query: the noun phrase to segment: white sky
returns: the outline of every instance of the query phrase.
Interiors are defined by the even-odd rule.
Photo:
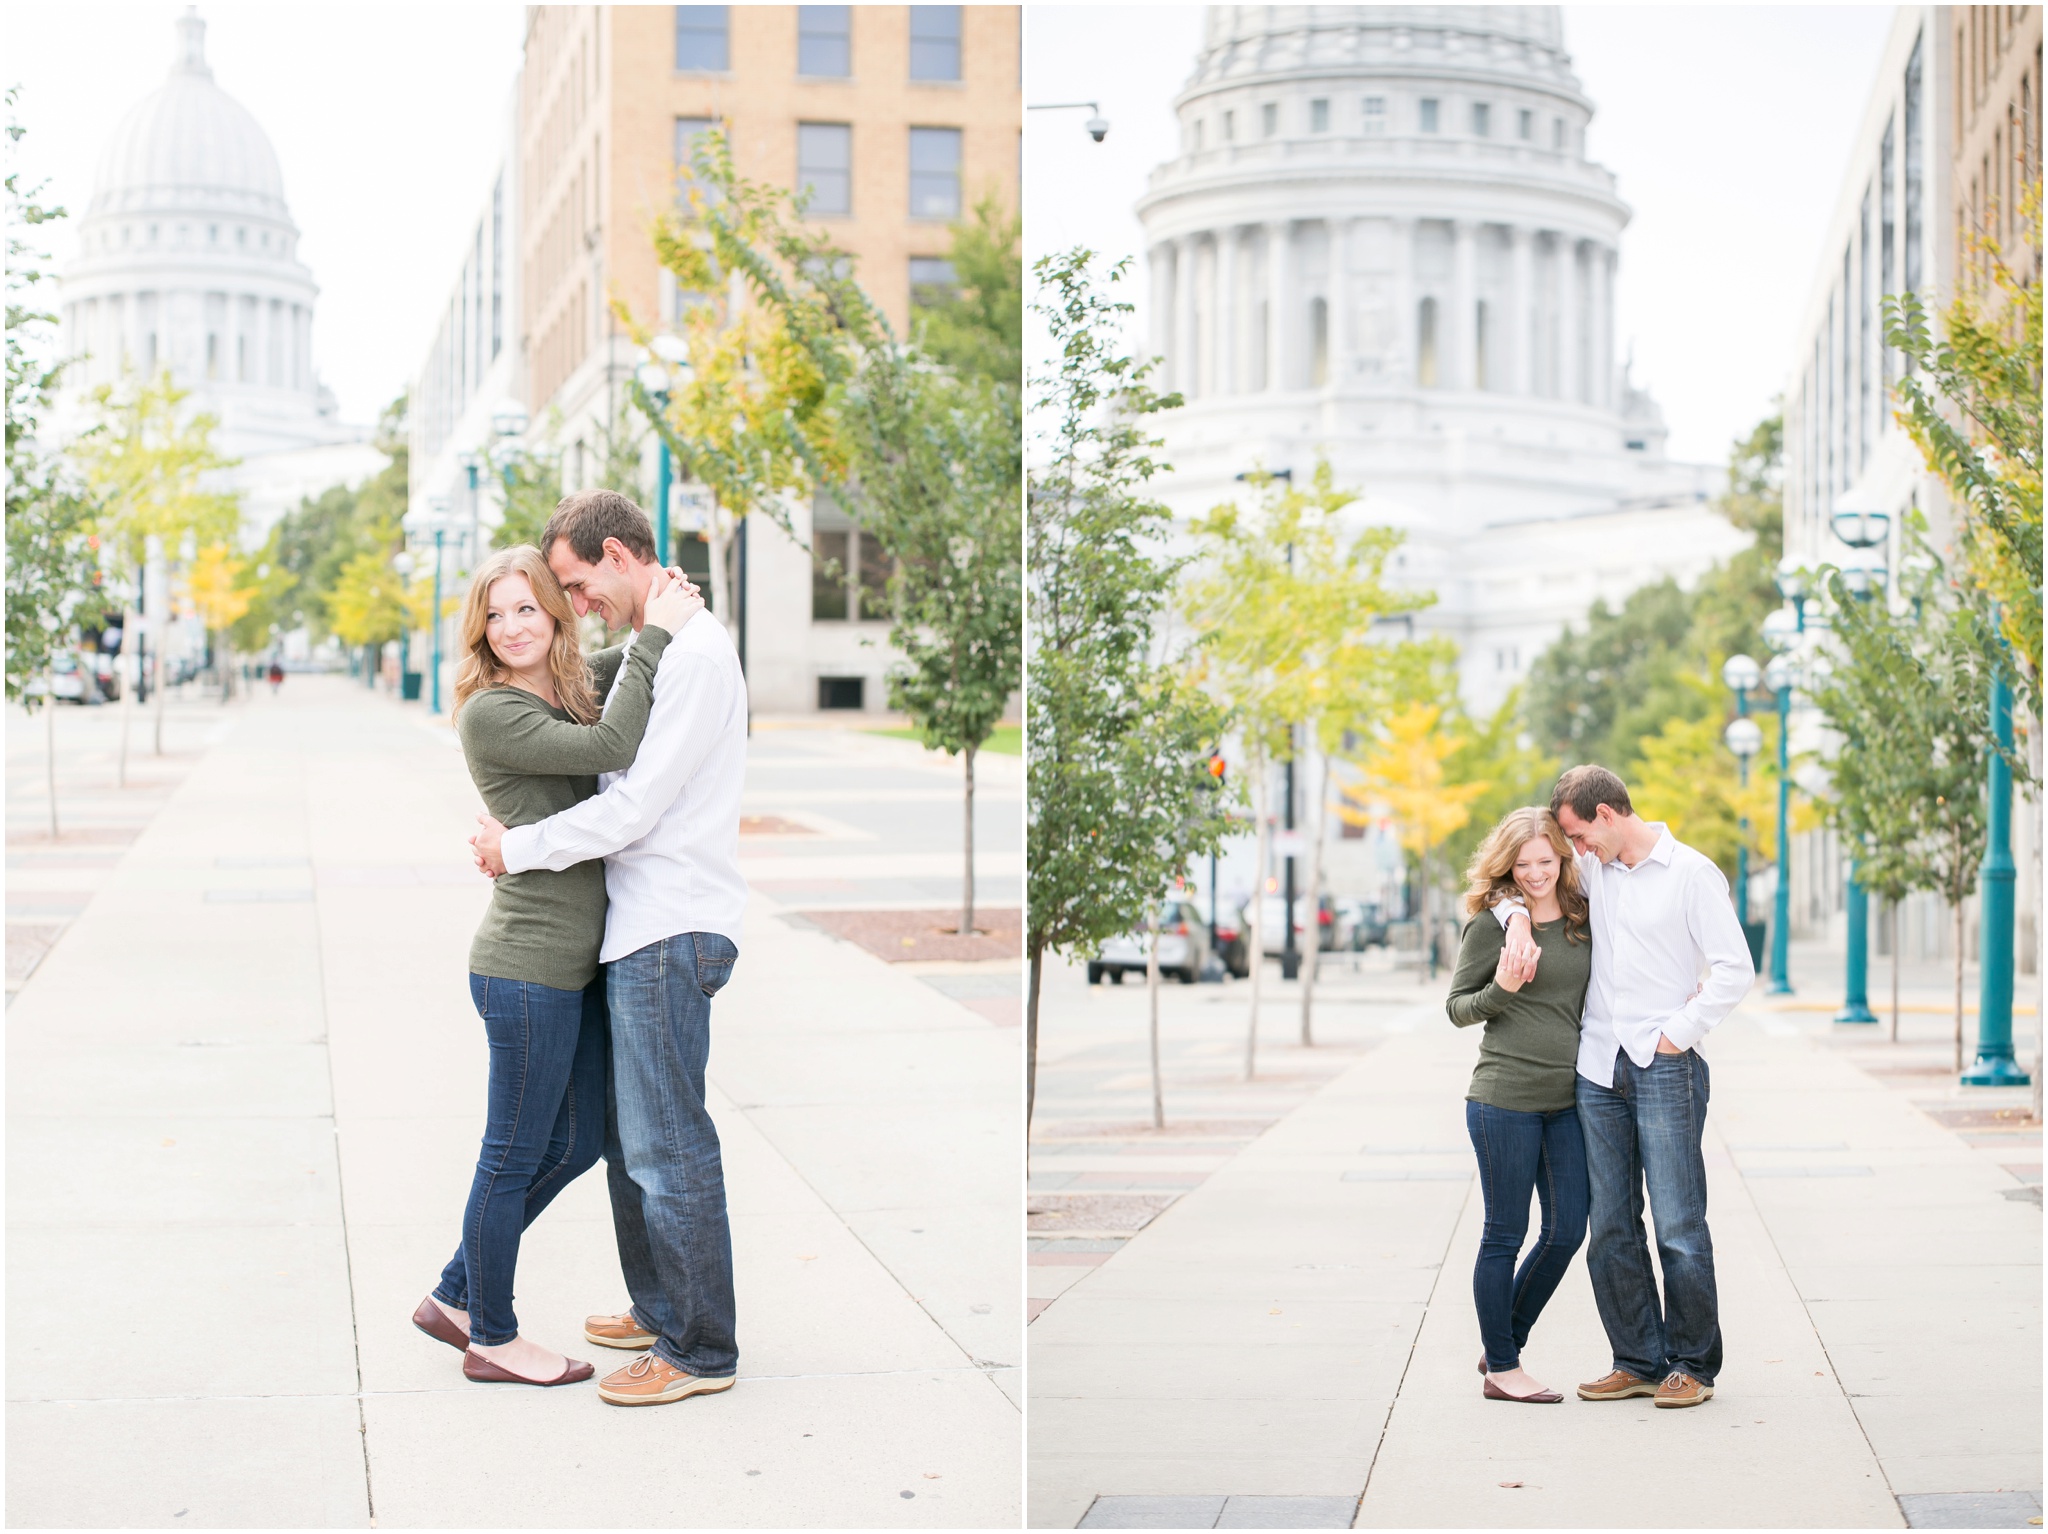
[[[1647,382],[1666,410],[1673,457],[1724,462],[1728,443],[1764,415],[1789,374],[1793,338],[1893,11],[1871,6],[1644,6],[1564,7],[1566,47],[1596,111],[1588,137],[1589,155],[1612,170],[1634,216],[1624,235],[1616,299],[1618,345],[1633,343],[1638,382]],[[1141,254],[1141,232],[1131,209],[1151,169],[1178,149],[1170,102],[1190,74],[1200,38],[1200,6],[1031,6],[1026,15],[1026,104],[1097,99],[1113,128],[1099,147],[1081,129],[1086,112],[1027,112],[1026,260],[1082,242],[1111,255]],[[1133,297],[1143,294],[1143,262],[1138,261]]]
[[[313,343],[316,369],[337,394],[344,419],[369,423],[406,384],[423,356],[460,266],[462,245],[488,193],[499,124],[521,58],[525,7],[515,4],[244,4],[201,5],[215,82],[252,112],[268,133],[280,160],[291,212],[302,233],[300,254],[320,286]],[[48,244],[61,260],[71,250],[71,229],[88,204],[99,155],[126,110],[160,85],[171,67],[177,3],[8,5],[5,84],[22,86],[15,117],[29,132],[21,147],[25,179],[48,178],[48,198],[70,209]]]

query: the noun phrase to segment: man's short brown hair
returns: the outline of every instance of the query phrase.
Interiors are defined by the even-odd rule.
[[[1556,780],[1551,799],[1552,814],[1558,816],[1567,804],[1580,821],[1591,822],[1596,818],[1598,809],[1603,804],[1611,806],[1618,815],[1626,816],[1634,813],[1627,789],[1618,776],[1601,766],[1588,764],[1570,767]]]
[[[602,562],[604,541],[615,538],[642,563],[656,562],[658,558],[648,514],[628,497],[612,490],[590,490],[569,495],[560,501],[541,534],[539,546],[544,559],[556,541],[565,539],[578,559],[588,566]]]

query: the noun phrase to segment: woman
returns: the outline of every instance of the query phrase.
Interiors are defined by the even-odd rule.
[[[464,1217],[461,1245],[412,1320],[422,1331],[464,1352],[463,1373],[471,1380],[559,1386],[589,1378],[594,1369],[521,1336],[511,1301],[520,1234],[561,1189],[596,1162],[603,1147],[607,1107],[608,1023],[598,958],[607,908],[603,864],[593,860],[559,872],[535,870],[499,878],[470,953],[470,989],[490,1047],[487,1127]],[[508,826],[535,823],[596,793],[596,773],[625,769],[636,754],[651,708],[655,669],[673,634],[704,608],[696,590],[675,571],[657,577],[644,608],[645,624],[630,649],[603,652],[584,668],[572,606],[537,549],[524,545],[495,554],[478,570],[464,607],[455,722],[472,778],[490,814]],[[603,716],[596,698],[618,682]]]
[[[1574,1104],[1579,1030],[1591,966],[1588,906],[1566,838],[1549,810],[1533,807],[1514,810],[1491,833],[1470,864],[1464,906],[1467,922],[1447,1004],[1457,1026],[1484,1025],[1479,1058],[1467,1095],[1466,1122],[1477,1156],[1485,1204],[1485,1224],[1474,1274],[1474,1293],[1485,1352],[1480,1364],[1486,1398],[1552,1405],[1563,1399],[1521,1369],[1520,1354],[1534,1324],[1585,1237],[1589,1196],[1584,1144]],[[1492,907],[1517,892],[1529,908],[1540,954],[1526,969],[1510,958]],[[1528,1228],[1532,1188],[1541,1195],[1542,1225],[1538,1240],[1517,1272],[1515,1262]]]

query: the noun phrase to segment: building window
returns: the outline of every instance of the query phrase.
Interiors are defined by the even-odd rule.
[[[1309,322],[1311,349],[1310,368],[1310,383],[1312,387],[1325,387],[1329,381],[1329,313],[1327,299],[1318,297],[1311,300],[1309,308]]]
[[[1279,111],[1276,103],[1266,103],[1261,106],[1261,121],[1262,137],[1274,137],[1278,131]]]
[[[1310,131],[1314,133],[1323,133],[1329,130],[1329,101],[1325,99],[1315,99],[1310,101]]]
[[[1222,137],[1225,142],[1231,142],[1235,140],[1234,123],[1234,111],[1226,110],[1222,115]]]
[[[1474,102],[1471,108],[1472,135],[1481,138],[1491,137],[1491,114],[1490,103]]]
[[[1474,387],[1483,390],[1489,389],[1490,307],[1484,299],[1476,303],[1474,315]]]
[[[812,618],[821,622],[860,621],[886,621],[889,615],[887,588],[894,565],[879,540],[855,526],[829,494],[820,492],[814,501],[812,541],[813,563]]]
[[[1880,162],[1880,295],[1889,296],[1896,292],[1895,277],[1896,164],[1895,147],[1895,119],[1888,119],[1881,143]],[[1896,373],[1896,353],[1887,343],[1882,350],[1882,375],[1887,391]]]
[[[959,81],[962,77],[961,40],[962,6],[910,6],[909,79],[927,81]]]
[[[729,67],[728,26],[729,6],[675,6],[675,68],[680,71],[726,71]]]
[[[1433,134],[1439,132],[1439,101],[1434,98],[1423,98],[1419,104],[1419,128],[1421,132]]]
[[[864,709],[864,677],[832,677],[820,676],[818,683],[818,706],[820,710],[847,710],[858,711]]]
[[[913,309],[929,308],[944,303],[958,293],[958,280],[952,261],[941,258],[914,257],[909,260],[910,300]]]
[[[703,135],[718,125],[715,119],[704,117],[680,117],[674,120],[673,150],[675,163],[678,203],[686,208],[689,203],[689,191],[698,185],[694,169],[694,161],[699,142]]]
[[[1204,124],[1200,119],[1196,119],[1191,126],[1191,148],[1198,153],[1204,146]]]
[[[1369,96],[1362,99],[1363,132],[1368,135],[1381,135],[1385,133],[1387,115],[1386,98],[1382,96]]]
[[[210,381],[220,378],[220,338],[217,333],[208,333],[206,340],[206,376]]]
[[[1518,138],[1523,141],[1533,141],[1534,133],[1534,115],[1533,110],[1527,108],[1518,110]]]
[[[503,324],[502,320],[504,259],[503,218],[503,200],[504,184],[502,174],[494,184],[491,219],[491,235],[492,255],[491,282],[490,357],[494,362],[502,348]]]
[[[812,535],[813,570],[812,615],[813,622],[848,621],[852,612],[851,588],[847,579],[853,534],[849,529],[815,530]]]
[[[1922,145],[1922,42],[1917,39],[1906,67],[1904,83],[1904,289],[1919,293],[1922,283],[1923,150]]]
[[[1562,151],[1564,147],[1565,135],[1565,126],[1563,118],[1553,118],[1552,147],[1554,151]]]
[[[1418,316],[1418,350],[1417,383],[1422,388],[1435,388],[1438,384],[1438,344],[1437,329],[1438,305],[1434,297],[1421,300]]]
[[[956,219],[961,212],[961,189],[960,185],[962,129],[954,128],[912,128],[910,132],[910,214],[913,218]]]
[[[807,5],[798,7],[798,74],[809,77],[843,78],[851,76],[850,32],[852,7],[848,5]]]
[[[808,214],[843,215],[851,213],[851,126],[844,124],[798,123],[798,194],[809,194]]]

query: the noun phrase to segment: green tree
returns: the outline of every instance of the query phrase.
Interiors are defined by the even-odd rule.
[[[1013,414],[1021,403],[1023,308],[1020,217],[1006,210],[992,193],[976,203],[971,218],[953,224],[949,257],[958,286],[919,294],[911,334],[919,350],[964,378],[984,380],[1001,390]]]
[[[283,518],[270,531],[262,548],[242,562],[236,585],[247,596],[247,606],[228,631],[231,644],[243,653],[261,653],[275,644],[281,635],[303,622],[295,599],[300,581],[285,562],[283,550]]]
[[[56,316],[40,307],[38,286],[50,276],[39,240],[41,226],[66,216],[64,209],[41,202],[42,185],[26,186],[14,161],[26,129],[11,120],[18,86],[6,93],[8,164],[5,180],[7,247],[6,366],[6,698],[31,708],[45,706],[48,813],[52,838],[59,834],[55,756],[54,661],[74,641],[79,624],[104,612],[92,503],[61,461],[44,454],[35,437],[61,377],[62,364],[46,363],[38,353]],[[45,684],[39,698],[27,689],[39,678]]]
[[[563,495],[558,455],[521,451],[504,457],[499,468],[503,496],[501,518],[491,537],[492,548],[501,550],[525,544],[538,546],[542,532]]]
[[[1093,953],[1105,939],[1136,927],[1174,874],[1218,844],[1226,824],[1204,762],[1220,720],[1184,682],[1178,656],[1154,654],[1155,630],[1167,608],[1180,565],[1163,547],[1171,520],[1167,508],[1144,492],[1162,467],[1147,418],[1181,401],[1152,389],[1149,372],[1120,342],[1132,306],[1116,296],[1129,264],[1121,261],[1099,283],[1092,251],[1077,249],[1034,265],[1038,293],[1032,305],[1056,364],[1032,385],[1036,466],[1028,477],[1027,564],[1031,683],[1027,703],[1027,1123],[1035,1101],[1035,1065],[1045,954]]]

